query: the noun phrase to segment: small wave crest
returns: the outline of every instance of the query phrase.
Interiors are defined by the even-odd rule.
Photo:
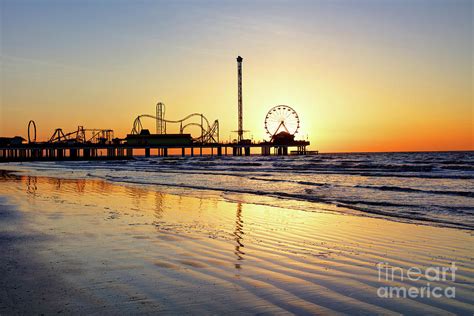
[[[387,186],[372,186],[358,185],[355,187],[361,188],[379,190],[383,191],[404,192],[423,193],[432,194],[451,195],[469,197],[474,197],[474,192],[464,191],[451,191],[429,190],[424,190],[411,188],[407,187]]]

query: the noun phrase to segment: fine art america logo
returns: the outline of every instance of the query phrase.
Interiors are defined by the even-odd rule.
[[[386,262],[380,262],[376,265],[378,272],[378,281],[393,284],[393,282],[402,282],[413,283],[414,285],[409,285],[391,286],[393,285],[382,286],[377,289],[377,295],[381,298],[442,298],[440,297],[455,298],[455,286],[447,286],[447,283],[455,283],[457,267],[453,261],[450,266],[434,266],[423,269],[416,267],[411,267],[407,269],[390,265]],[[440,285],[434,285],[433,282],[440,283]]]

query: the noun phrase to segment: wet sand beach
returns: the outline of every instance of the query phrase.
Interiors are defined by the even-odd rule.
[[[0,193],[0,314],[46,314],[69,313],[123,314],[144,313],[183,314],[259,314],[326,314],[341,313],[388,314],[411,313],[443,314],[449,313],[470,314],[474,313],[474,291],[473,235],[471,230],[435,227],[331,212],[313,212],[254,204],[231,202],[206,194],[189,196],[166,194],[148,187],[114,184],[100,180],[79,180],[24,176],[3,173],[1,178]],[[455,298],[383,298],[378,296],[378,288],[388,286],[424,287],[426,283],[424,277],[417,281],[379,279],[379,262],[405,269],[416,267],[423,269],[434,266],[448,267],[454,261],[457,268],[455,280],[430,281],[430,286],[455,287]]]

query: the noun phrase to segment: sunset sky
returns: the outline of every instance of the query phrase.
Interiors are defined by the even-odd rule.
[[[344,151],[474,150],[473,113],[473,2],[456,0],[286,1],[116,1],[101,0],[44,1],[1,0],[1,81],[0,136],[27,135],[28,120],[36,120],[39,139],[47,139],[58,126],[69,132],[82,125],[88,128],[112,128],[116,136],[123,137],[130,132],[134,118],[140,114],[154,114],[157,101],[166,103],[166,119],[179,119],[193,112],[204,113],[210,120],[219,119],[222,140],[236,139],[237,117],[237,87],[236,56],[243,56],[244,128],[255,141],[266,138],[263,123],[267,110],[278,104],[289,104],[300,114],[301,128],[297,138],[310,138],[311,148],[326,152]],[[155,129],[153,121],[143,121],[151,131]],[[168,132],[178,132],[177,127],[168,126]]]

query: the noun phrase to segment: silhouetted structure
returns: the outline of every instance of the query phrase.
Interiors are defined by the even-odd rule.
[[[23,142],[26,141],[23,137],[19,136],[15,136],[13,137],[0,137],[0,146],[15,146],[22,145]]]
[[[203,114],[193,113],[180,120],[165,120],[165,105],[159,101],[156,106],[156,116],[145,114],[136,117],[130,134],[124,139],[114,138],[112,129],[87,129],[79,125],[76,131],[66,133],[60,128],[56,129],[47,142],[36,142],[36,125],[34,121],[30,121],[28,125],[28,144],[23,137],[0,137],[0,162],[15,161],[50,160],[131,159],[139,151],[147,157],[151,156],[152,149],[156,151],[158,156],[168,156],[169,149],[180,150],[183,157],[188,152],[190,156],[195,156],[195,149],[198,149],[198,154],[202,156],[204,148],[212,155],[222,156],[227,155],[229,148],[234,156],[249,156],[252,148],[260,148],[262,155],[271,155],[273,147],[273,155],[288,155],[288,148],[297,147],[291,154],[307,154],[308,141],[295,140],[295,135],[299,128],[299,118],[295,110],[285,105],[279,105],[270,109],[265,119],[265,129],[271,136],[270,140],[256,143],[248,139],[244,139],[243,120],[242,77],[242,56],[237,56],[238,76],[238,140],[232,143],[221,143],[219,139],[219,121],[215,120],[212,125]],[[149,130],[143,128],[142,121],[145,117],[156,121],[156,134],[151,134]],[[179,134],[166,134],[166,123],[174,123],[179,124]],[[183,133],[187,128],[192,126],[200,128],[200,135],[194,138],[188,133]]]
[[[187,146],[192,145],[193,141],[191,135],[192,134],[150,134],[148,130],[143,129],[139,135],[132,134],[128,134],[125,140],[125,145],[131,145],[162,146]]]
[[[237,57],[238,77],[238,131],[237,129],[238,137],[238,142],[240,143],[243,139],[243,110],[242,89],[242,64],[243,58],[240,56]]]
[[[195,142],[206,144],[211,143],[219,143],[219,124],[218,120],[215,120],[212,125],[207,118],[202,114],[197,113],[193,113],[179,120],[168,120],[161,116],[161,117],[144,114],[140,115],[135,118],[131,132],[132,135],[141,135],[141,132],[143,129],[142,119],[147,118],[156,120],[158,125],[158,121],[160,121],[161,131],[165,132],[156,134],[166,134],[166,123],[172,123],[179,124],[179,133],[183,134],[186,129],[190,127],[198,127],[201,132],[200,136],[193,138],[194,143]],[[199,122],[194,121],[198,118]]]
[[[165,107],[164,103],[160,102],[158,102],[156,106],[156,134],[166,134],[166,122],[164,122],[165,111]]]
[[[265,118],[264,125],[266,131],[271,137],[270,141],[274,141],[275,137],[282,132],[287,133],[283,135],[287,134],[293,136],[298,132],[300,126],[300,122],[299,117],[295,110],[289,106],[285,105],[277,105],[269,110]],[[282,136],[278,137],[282,139]]]

